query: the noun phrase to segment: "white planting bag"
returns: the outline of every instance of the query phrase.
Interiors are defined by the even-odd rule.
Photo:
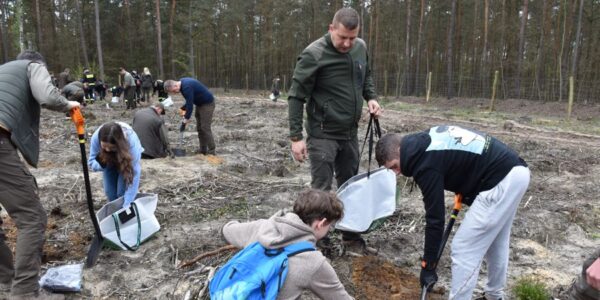
[[[122,208],[124,199],[121,197],[104,205],[96,214],[99,224],[101,233],[107,246],[118,249],[136,251],[139,245],[160,230],[160,226],[154,214],[157,204],[158,198],[157,194],[139,193],[128,209]]]
[[[338,188],[337,195],[344,204],[344,216],[340,221],[336,223],[335,228],[346,231],[357,232],[364,232],[369,229],[373,221],[393,214],[396,207],[396,176],[393,171],[387,169],[383,167],[372,171],[371,170],[369,178],[365,172],[354,176]]]
[[[171,97],[170,96],[168,97],[161,102],[162,103],[164,107],[169,107],[173,105],[173,102]]]
[[[119,97],[112,97],[111,100],[112,103],[119,103]]]

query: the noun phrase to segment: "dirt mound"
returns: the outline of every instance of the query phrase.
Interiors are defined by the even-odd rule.
[[[388,261],[372,256],[365,256],[352,259],[352,279],[355,289],[355,299],[389,299],[393,300],[412,299],[420,299],[420,285],[418,277],[407,271],[395,266]],[[436,288],[428,295],[430,300],[443,299],[444,289]]]

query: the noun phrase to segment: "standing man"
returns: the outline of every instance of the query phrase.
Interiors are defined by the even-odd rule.
[[[289,95],[289,118],[291,146],[294,158],[301,162],[310,156],[311,172],[311,187],[327,191],[331,189],[334,173],[338,187],[358,172],[359,160],[359,151],[357,133],[358,123],[362,113],[363,102],[367,101],[368,111],[376,117],[380,116],[382,111],[376,99],[375,89],[368,62],[367,47],[364,41],[357,37],[360,25],[358,12],[351,8],[342,8],[336,12],[328,33],[305,48],[298,58]],[[343,232],[342,238],[346,245],[365,244],[358,233]],[[305,102],[307,116],[306,125],[307,141],[303,141],[303,112]]]
[[[81,81],[84,85],[85,97],[84,95],[85,100],[91,101],[95,101],[95,97],[94,93],[96,84],[96,78],[94,74],[90,72],[89,68],[84,68],[83,72],[83,76],[81,80]]]
[[[517,209],[530,181],[530,172],[524,160],[520,158],[516,152],[498,140],[488,135],[456,126],[437,126],[423,132],[408,135],[403,138],[398,134],[387,134],[378,141],[376,148],[376,158],[379,164],[407,177],[413,177],[422,192],[426,212],[425,243],[420,279],[421,285],[431,288],[438,278],[435,270],[444,229],[445,216],[444,189],[462,195],[463,203],[470,207],[454,236],[451,246],[452,270],[451,289],[449,299],[460,300],[470,300],[477,281],[481,262],[485,259],[487,263],[488,278],[484,296],[478,299],[496,300],[503,299],[509,258],[509,243],[511,228]]]
[[[63,72],[59,73],[58,82],[58,88],[61,89],[66,85],[73,81],[70,74],[70,70],[69,68],[65,68]]]
[[[36,181],[17,154],[17,149],[30,166],[37,167],[39,155],[39,135],[40,107],[58,111],[66,112],[75,107],[79,107],[79,103],[65,99],[52,83],[42,55],[33,51],[25,51],[17,56],[17,60],[0,65],[0,203],[15,223],[18,230],[16,249],[16,257],[14,263],[12,253],[5,242],[5,236],[0,226],[0,296],[7,296],[10,292],[10,299],[36,299],[41,296],[38,281],[47,220],[46,213],[38,197]]]
[[[165,109],[162,103],[158,103],[151,106],[139,110],[135,113],[132,126],[139,138],[142,146],[144,150],[142,154],[142,158],[152,159],[165,157],[169,154],[170,150],[166,126],[162,117],[160,116],[165,114]]]
[[[185,99],[184,111],[185,111],[182,122],[184,126],[189,123],[194,106],[196,106],[195,116],[196,118],[199,141],[199,153],[206,155],[215,155],[215,144],[211,128],[212,121],[215,108],[215,100],[213,94],[200,82],[193,78],[186,77],[179,80],[181,81],[168,80],[164,82],[164,88],[169,93],[181,93]]]
[[[132,75],[128,72],[122,67],[121,66],[119,74],[124,77],[123,78],[124,98],[125,99],[126,105],[126,109],[135,109],[136,107],[136,102],[134,98],[135,96],[135,90],[136,88],[135,81]]]
[[[278,98],[280,95],[280,77],[278,73],[273,79],[272,82],[271,90],[272,92],[272,98],[271,98],[273,102],[276,102]]]

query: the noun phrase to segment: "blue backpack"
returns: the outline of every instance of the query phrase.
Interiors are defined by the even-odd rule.
[[[288,257],[307,251],[314,251],[315,247],[311,242],[303,241],[278,249],[267,249],[257,242],[249,245],[239,252],[217,271],[209,286],[210,294],[210,299],[215,300],[246,299],[276,299],[280,289],[283,285],[287,275],[288,269]]]

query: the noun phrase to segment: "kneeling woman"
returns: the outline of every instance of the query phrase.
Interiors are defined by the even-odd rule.
[[[93,171],[103,171],[103,178],[105,194],[110,202],[120,197],[124,196],[124,200],[123,207],[127,207],[133,202],[138,191],[141,168],[140,162],[141,154],[144,150],[137,135],[129,125],[121,122],[109,122],[104,124],[94,132],[90,144],[90,153],[88,164]]]

